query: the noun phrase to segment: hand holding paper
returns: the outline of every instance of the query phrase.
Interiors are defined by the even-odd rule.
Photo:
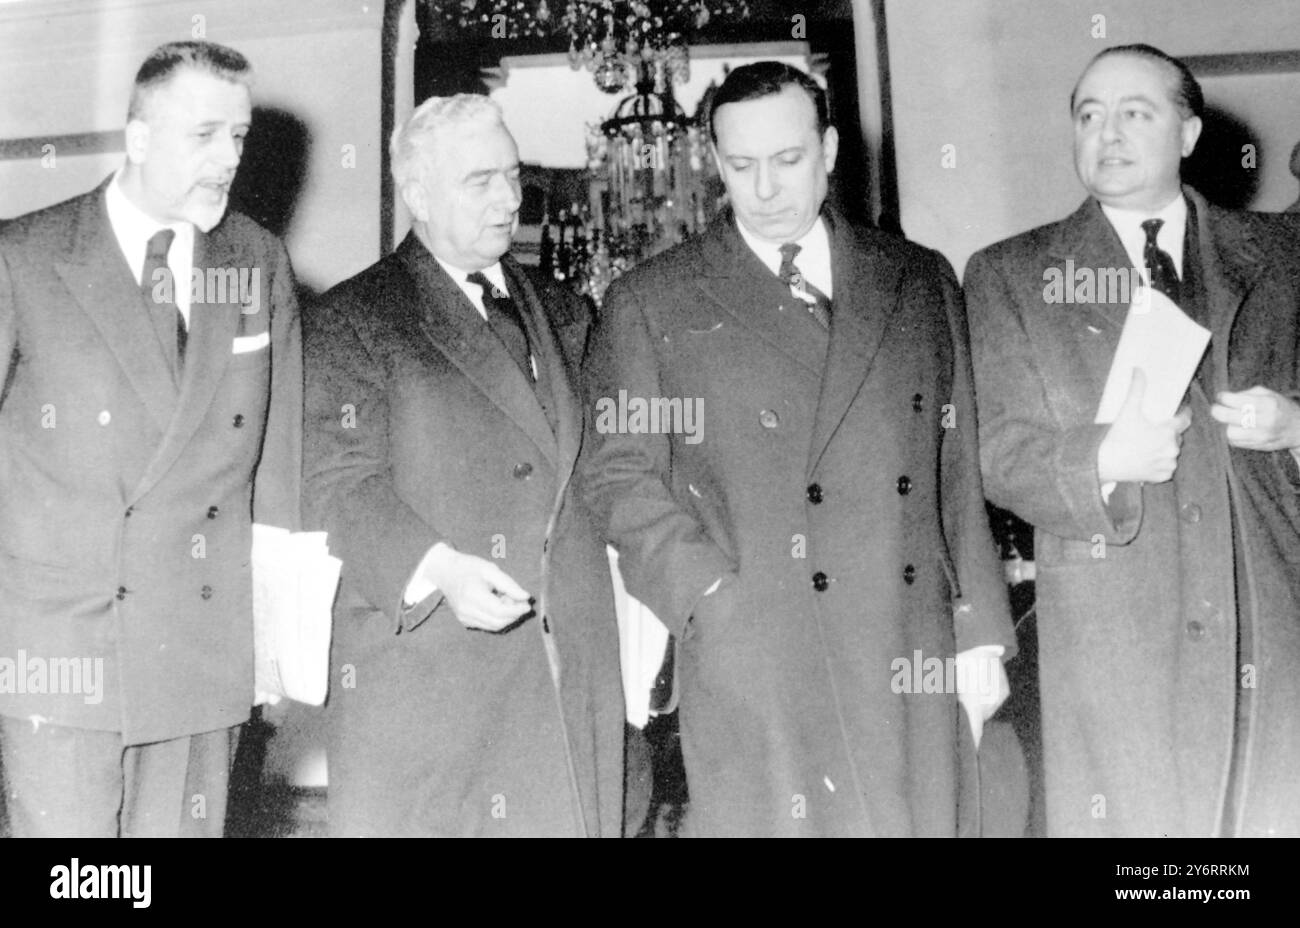
[[[1121,482],[1162,483],[1171,479],[1175,471],[1180,448],[1180,436],[1191,424],[1190,412],[1186,408],[1170,418],[1152,420],[1144,410],[1148,382],[1142,368],[1133,368],[1128,393],[1119,412],[1098,449],[1098,477],[1103,484]]]
[[[1163,294],[1146,286],[1134,295],[1108,375],[1094,422],[1112,425],[1098,450],[1098,476],[1104,486],[1119,482],[1160,483],[1171,479],[1176,468],[1181,436],[1191,423],[1190,412],[1178,410],[1210,338],[1210,331],[1194,322]]]

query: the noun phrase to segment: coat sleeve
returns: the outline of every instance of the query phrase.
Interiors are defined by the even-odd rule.
[[[616,406],[621,390],[629,397],[653,398],[662,395],[654,339],[644,307],[632,291],[616,282],[608,291],[605,306],[591,338],[585,383],[587,433],[578,467],[582,495],[604,537],[619,552],[619,568],[629,593],[646,605],[679,638],[699,599],[719,579],[729,583],[738,569],[694,517],[679,504],[671,491],[671,446],[667,434],[621,434],[604,426],[601,411]]]
[[[939,479],[944,537],[957,574],[954,609],[954,632],[958,652],[980,645],[1003,645],[1005,660],[1016,653],[1016,641],[1006,586],[987,515],[981,478],[969,340],[963,302],[954,276],[946,260],[936,254],[942,297],[947,309],[953,352],[953,378],[950,399],[956,417],[952,428],[944,428]]]
[[[982,252],[973,257],[967,267],[964,288],[969,315],[974,375],[978,401],[980,454],[985,490],[991,502],[1018,515],[1036,528],[1064,539],[1091,542],[1101,535],[1107,543],[1126,544],[1135,539],[1141,519],[1141,489],[1133,483],[1120,483],[1105,502],[1097,471],[1097,451],[1108,426],[1089,423],[1065,427],[1056,420],[1047,404],[1047,370],[1052,359],[1038,355],[1027,333],[1022,314],[1035,308],[1023,305],[1007,276],[1005,267]]]
[[[373,313],[364,296],[356,300],[347,291],[328,296],[304,317],[305,404],[304,419],[304,497],[309,527],[327,530],[331,551],[344,561],[343,573],[373,608],[390,616],[394,631],[413,628],[428,618],[444,599],[437,592],[410,610],[402,604],[404,590],[427,551],[443,538],[399,496],[393,485],[390,455],[387,367],[372,341],[363,337],[356,322]]]
[[[273,257],[270,322],[272,373],[269,404],[262,449],[254,479],[253,504],[254,521],[295,531],[301,530],[302,410],[303,395],[301,329],[293,276],[288,257],[282,245],[276,242]]]

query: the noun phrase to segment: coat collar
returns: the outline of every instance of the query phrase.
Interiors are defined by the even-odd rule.
[[[879,243],[870,241],[862,231],[832,208],[822,209],[830,236],[834,298],[828,350],[820,367],[821,383],[809,460],[809,472],[815,467],[839,424],[867,376],[898,305],[904,264],[889,257]],[[702,241],[702,289],[732,315],[785,354],[791,350],[770,314],[755,310],[772,302],[771,273],[739,236],[731,210],[726,210],[714,222]]]
[[[413,281],[419,307],[418,324],[433,346],[457,366],[465,376],[515,423],[553,464],[557,463],[558,447],[533,386],[519,369],[504,346],[485,329],[483,320],[455,281],[447,274],[420,240],[411,231],[394,253]]]

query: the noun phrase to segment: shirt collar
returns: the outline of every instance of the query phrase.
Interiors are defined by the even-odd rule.
[[[1162,219],[1163,223],[1157,234],[1157,245],[1170,255],[1179,276],[1183,277],[1182,263],[1188,213],[1187,202],[1181,191],[1173,200],[1156,212],[1122,209],[1101,204],[1102,211],[1118,235],[1133,266],[1145,272],[1144,253],[1147,233],[1142,229],[1142,222],[1151,219]]]
[[[185,221],[168,224],[159,223],[133,203],[120,187],[122,171],[118,170],[108,185],[105,194],[105,205],[109,220],[119,247],[138,283],[142,277],[149,239],[161,229],[171,229],[176,233],[168,252],[168,264],[179,277],[181,269],[178,265],[189,264],[192,259],[194,239],[194,225]],[[177,261],[182,255],[189,260]]]
[[[483,298],[482,288],[468,281],[468,276],[473,272],[465,270],[442,259],[436,255],[432,256],[464,293],[481,316],[486,319],[486,312],[482,302]],[[508,293],[509,289],[500,261],[481,269],[481,273],[496,287]]]
[[[831,257],[829,232],[822,217],[818,217],[808,231],[793,243],[801,246],[795,262],[802,276],[829,298],[833,298],[832,286]],[[771,244],[756,237],[737,219],[736,224],[742,238],[750,249],[774,275],[778,275],[782,259],[780,251],[781,243]]]

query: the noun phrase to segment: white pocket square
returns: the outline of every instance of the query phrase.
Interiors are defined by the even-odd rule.
[[[232,354],[239,354],[252,352],[264,348],[269,345],[270,339],[269,332],[265,331],[256,335],[240,337],[234,337],[232,344]]]

